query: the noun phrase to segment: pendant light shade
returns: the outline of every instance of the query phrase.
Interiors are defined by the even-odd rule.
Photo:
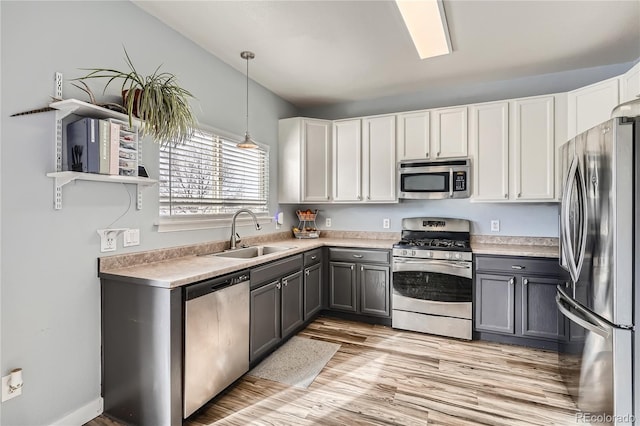
[[[249,149],[257,148],[258,146],[252,139],[249,133],[249,122],[248,118],[249,102],[249,61],[255,57],[254,53],[249,51],[244,51],[239,55],[246,60],[246,130],[244,140],[236,145],[238,148]]]

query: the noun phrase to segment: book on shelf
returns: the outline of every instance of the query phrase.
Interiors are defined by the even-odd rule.
[[[121,125],[117,122],[113,120],[109,120],[110,129],[109,136],[110,134],[109,155],[109,166],[108,173],[112,175],[119,175],[119,151],[120,131]]]
[[[67,142],[68,162],[69,170],[93,173],[100,173],[100,142],[99,119],[86,117],[79,120],[72,122],[67,125]]]

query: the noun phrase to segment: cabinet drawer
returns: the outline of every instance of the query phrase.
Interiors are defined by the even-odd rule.
[[[561,268],[557,259],[534,258],[528,257],[492,256],[479,255],[475,257],[475,267],[476,271],[495,271],[504,273],[519,274],[538,274],[558,276],[563,276],[566,272]]]
[[[307,266],[312,265],[321,261],[322,259],[322,249],[318,248],[319,249],[312,250],[304,253],[304,266]]]
[[[303,262],[302,255],[296,255],[270,263],[266,265],[253,268],[250,273],[251,279],[251,287],[252,289],[267,281],[278,279],[289,273],[297,270],[301,270]]]
[[[368,250],[352,249],[330,248],[329,251],[331,260],[354,262],[364,262],[389,263],[389,250]]]

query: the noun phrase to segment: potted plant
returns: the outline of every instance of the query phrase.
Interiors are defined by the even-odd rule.
[[[80,81],[97,78],[107,78],[103,93],[114,80],[122,80],[121,88],[123,99],[123,105],[129,117],[129,122],[131,126],[133,117],[139,118],[143,123],[140,133],[142,136],[149,135],[162,144],[172,142],[177,144],[183,143],[190,138],[197,121],[192,111],[189,100],[194,98],[190,92],[177,84],[177,79],[174,74],[160,71],[160,65],[151,75],[145,76],[137,72],[125,48],[126,62],[130,71],[122,71],[105,68],[86,68],[82,69],[90,72],[86,76],[75,79]]]

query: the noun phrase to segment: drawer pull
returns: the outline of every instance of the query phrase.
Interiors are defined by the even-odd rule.
[[[511,269],[518,270],[522,270],[526,268],[523,266],[517,265],[513,265],[512,264]]]
[[[356,258],[363,258],[363,255],[355,254],[353,254],[353,257]]]
[[[314,256],[311,256],[311,260],[316,260],[317,256],[316,255],[312,255]]]

